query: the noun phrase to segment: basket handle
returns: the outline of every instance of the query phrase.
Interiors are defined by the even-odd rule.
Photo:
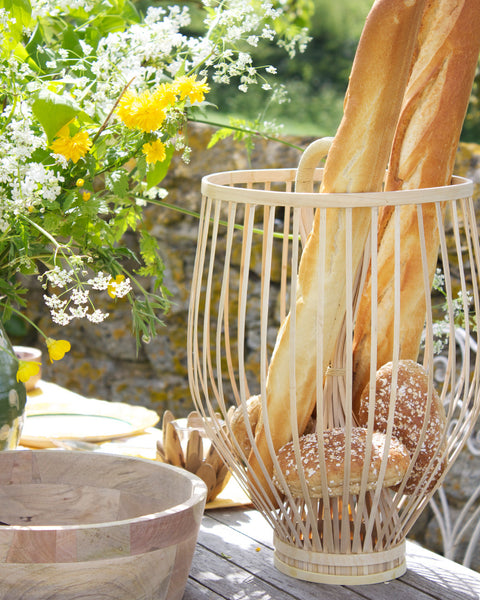
[[[295,191],[301,193],[313,193],[313,182],[315,170],[322,159],[327,155],[334,137],[326,137],[314,141],[305,149],[300,159],[296,173],[295,184]],[[300,233],[303,246],[313,225],[314,211],[312,207],[303,207],[301,210],[300,225]]]

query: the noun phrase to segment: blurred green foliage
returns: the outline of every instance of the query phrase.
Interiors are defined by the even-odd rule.
[[[343,100],[353,59],[364,22],[371,5],[371,0],[314,0],[308,2],[301,0],[301,11],[297,10],[296,26],[307,26],[311,40],[305,52],[291,59],[272,45],[263,45],[252,53],[261,64],[271,64],[277,66],[278,72],[270,81],[272,86],[279,83],[284,84],[290,101],[280,104],[268,103],[269,93],[262,90],[250,91],[247,98],[233,86],[218,89],[208,98],[220,108],[221,112],[252,119],[268,105],[265,118],[284,125],[284,133],[319,136],[334,134],[343,113]],[[297,0],[290,0],[293,7],[298,4]]]
[[[230,117],[258,123],[262,118],[284,125],[280,133],[304,135],[316,137],[334,135],[342,116],[344,96],[355,52],[367,14],[374,0],[275,0],[283,5],[289,5],[289,20],[282,23],[283,27],[307,27],[311,40],[305,52],[292,59],[276,46],[263,43],[257,49],[248,48],[258,64],[272,64],[279,70],[268,82],[273,86],[281,83],[286,89],[289,101],[279,104],[271,101],[271,92],[260,89],[252,90],[246,95],[239,91],[235,85],[219,86],[209,94],[209,101],[216,105],[220,111],[210,117],[214,120],[225,124]],[[480,70],[478,70],[462,135],[462,141],[480,142]],[[141,0],[138,5],[162,4],[151,0]],[[191,11],[196,2],[188,2]],[[194,34],[196,26],[193,21],[191,29]]]
[[[305,0],[301,0],[303,24],[308,26],[311,40],[304,54],[297,55],[294,59],[290,59],[273,47],[263,47],[254,53],[267,63],[277,66],[278,74],[271,80],[284,83],[291,101],[280,105],[270,104],[266,118],[284,124],[284,133],[318,136],[334,135],[342,116],[344,95],[357,45],[367,15],[374,0],[313,0],[308,6]],[[232,85],[228,89],[218,89],[209,99],[216,103],[222,112],[253,119],[267,103],[268,94],[259,89],[255,94],[249,93],[249,98],[244,98]],[[480,67],[478,69],[461,137],[463,141],[480,143]],[[289,0],[294,7],[298,0]]]

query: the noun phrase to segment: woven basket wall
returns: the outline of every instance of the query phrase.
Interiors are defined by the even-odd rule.
[[[450,186],[435,189],[365,194],[318,194],[322,169],[313,170],[312,192],[295,192],[296,169],[221,172],[202,179],[203,199],[188,326],[189,379],[193,398],[215,446],[253,502],[273,527],[276,564],[279,569],[296,577],[320,582],[360,584],[390,580],[405,572],[405,538],[468,437],[480,411],[479,364],[460,364],[455,354],[454,328],[459,317],[471,335],[477,336],[471,325],[479,311],[480,254],[470,181],[455,176]],[[370,280],[372,301],[370,335],[372,340],[367,386],[371,393],[363,425],[368,449],[375,433],[375,384],[379,322],[377,262],[379,214],[384,206],[392,206],[395,229],[393,272],[394,290],[392,368],[392,381],[396,381],[402,352],[400,347],[401,309],[401,210],[414,206],[419,223],[418,255],[426,309],[425,334],[417,360],[429,377],[423,428],[403,479],[393,487],[385,487],[386,451],[374,486],[368,490],[366,466],[359,486],[352,492],[349,484],[352,431],[359,426],[353,404],[353,347],[359,298],[365,290],[365,280]],[[321,494],[309,494],[307,482],[310,475],[302,465],[299,446],[306,429],[298,423],[298,392],[296,346],[303,344],[295,319],[299,263],[314,210],[320,222],[318,289],[323,290],[324,267],[328,259],[324,237],[329,211],[337,211],[346,231],[337,242],[345,257],[343,271],[337,274],[345,283],[338,340],[327,370],[323,369],[325,332],[333,325],[324,319],[329,290],[319,294],[317,312],[311,323],[314,342],[310,350],[315,369],[312,421],[306,427],[317,434]],[[279,327],[290,313],[290,342],[284,420],[288,421],[301,494],[294,494],[282,476],[268,418],[267,377]],[[424,443],[434,391],[432,368],[438,322],[447,330],[448,363],[446,379],[437,393],[445,407],[445,419],[435,451],[413,491],[406,485]],[[345,437],[345,464],[341,494],[331,495],[323,458],[325,452],[323,432],[340,428]],[[428,208],[441,234],[437,267],[445,280],[440,305],[437,296],[432,296],[427,265],[422,216]],[[255,427],[249,416],[250,398],[258,394],[270,463],[278,474],[275,482],[269,464],[263,464]],[[392,385],[384,429],[386,450],[391,446],[401,392]],[[235,409],[244,421],[247,450],[232,431],[232,414]],[[354,255],[359,218],[367,219],[368,229],[361,255]],[[245,345],[254,328],[259,341],[255,355]],[[252,249],[261,248],[261,269],[255,266]],[[260,367],[260,376],[253,380],[249,368],[254,360]],[[225,422],[227,427],[216,426],[215,416]],[[258,467],[252,470],[252,458]]]

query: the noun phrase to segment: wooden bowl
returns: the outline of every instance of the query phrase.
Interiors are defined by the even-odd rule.
[[[184,592],[206,499],[206,486],[199,478],[184,470],[154,461],[93,452],[71,452],[60,450],[21,450],[0,453],[0,599],[45,600],[70,600],[90,597],[96,600],[118,600],[151,599],[180,600]]]

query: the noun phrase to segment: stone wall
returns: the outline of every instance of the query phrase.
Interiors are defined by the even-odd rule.
[[[52,337],[68,339],[72,345],[72,349],[63,360],[52,365],[44,360],[43,377],[84,395],[142,405],[162,413],[167,407],[180,416],[193,409],[187,378],[186,336],[187,318],[191,276],[195,257],[198,223],[197,219],[166,208],[150,207],[145,211],[144,223],[159,241],[161,255],[165,263],[165,284],[172,294],[172,307],[164,320],[165,326],[153,341],[141,344],[138,355],[130,328],[131,324],[129,305],[125,300],[109,301],[104,307],[111,315],[101,326],[82,321],[60,328],[52,326],[41,298],[42,290],[32,286],[29,317],[38,322],[46,333]],[[192,159],[188,165],[177,159],[163,184],[169,193],[165,201],[199,213],[201,202],[200,184],[203,176],[213,172],[254,168],[297,167],[301,152],[283,144],[263,140],[257,141],[249,164],[248,156],[242,143],[225,140],[207,150],[212,130],[205,126],[195,125],[190,132]],[[33,332],[31,336],[21,340],[21,344],[41,346]],[[290,141],[304,148],[312,140],[292,139]],[[127,243],[136,244],[132,235]],[[149,281],[143,281],[147,288],[153,284]]]

